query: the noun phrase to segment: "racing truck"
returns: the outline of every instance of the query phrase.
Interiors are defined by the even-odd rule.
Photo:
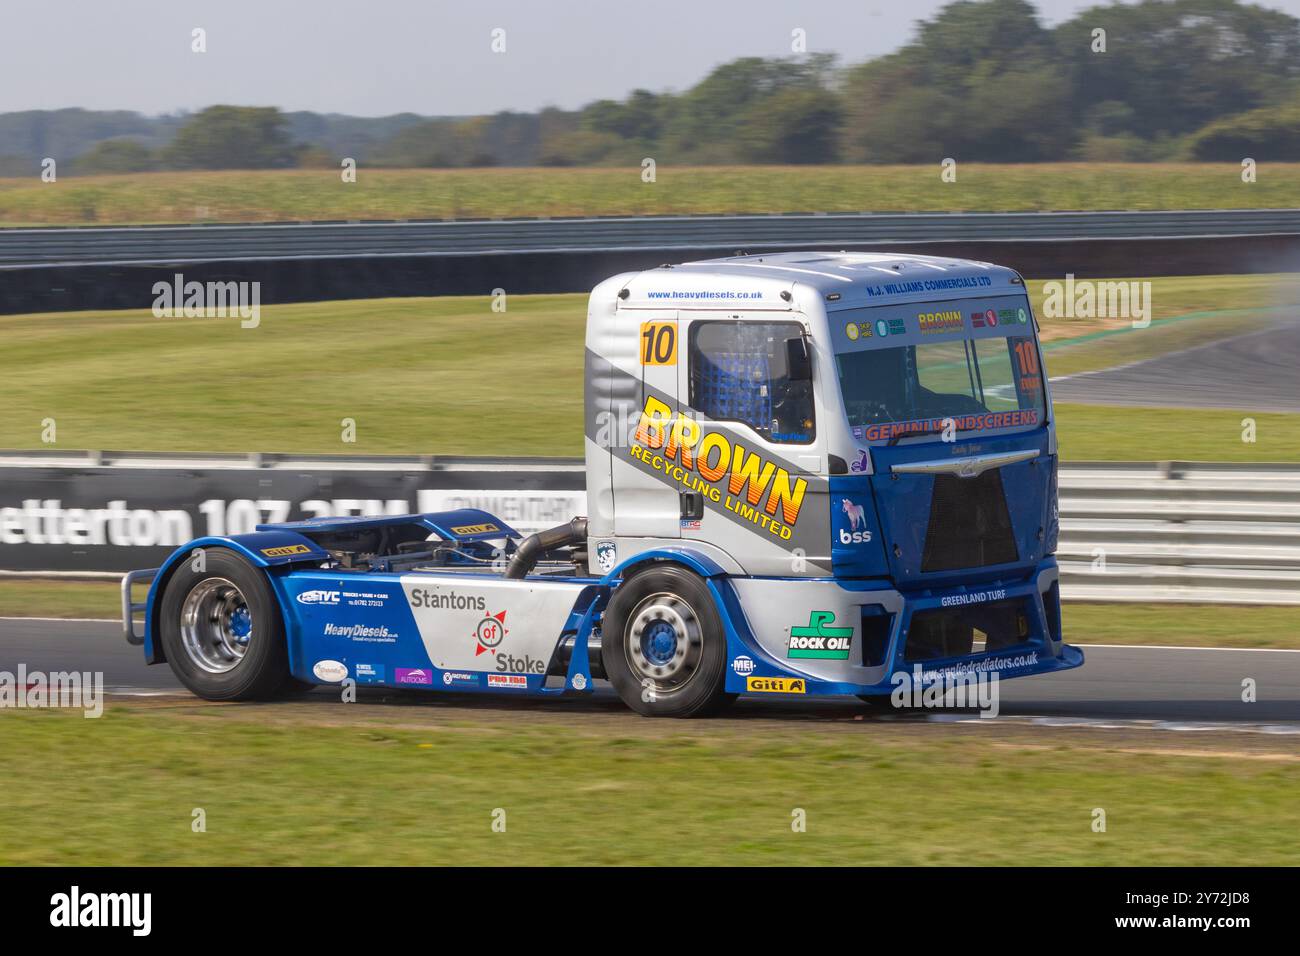
[[[408,515],[319,517],[257,526],[253,533],[199,538],[178,549],[159,568],[129,573],[123,580],[123,628],[151,664],[168,663],[184,687],[209,700],[264,699],[311,685],[346,683],[431,691],[543,696],[589,694],[601,680],[642,716],[692,717],[714,713],[740,695],[855,695],[869,702],[887,698],[899,676],[994,672],[1005,679],[1081,666],[1083,652],[1063,641],[1056,551],[1058,534],[1056,433],[1035,319],[1022,277],[1012,269],[981,262],[917,255],[793,252],[688,262],[614,276],[591,292],[585,338],[585,476],[588,514],[525,537],[494,514],[472,509]],[[144,604],[134,603],[132,585],[149,583]]]

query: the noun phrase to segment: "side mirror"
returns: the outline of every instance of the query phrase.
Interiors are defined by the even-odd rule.
[[[795,336],[785,340],[788,380],[792,382],[804,382],[812,380],[812,371],[811,360],[807,340],[801,336]]]

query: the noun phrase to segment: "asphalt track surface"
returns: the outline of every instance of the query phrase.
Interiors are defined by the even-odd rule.
[[[1085,645],[1086,665],[1065,673],[1011,680],[1000,683],[1002,716],[1025,717],[1207,722],[1244,726],[1272,725],[1279,730],[1300,731],[1300,651],[1140,647]],[[21,663],[30,671],[103,671],[106,690],[120,692],[185,692],[167,665],[146,666],[139,648],[125,644],[119,625],[113,622],[0,619],[0,671],[15,672]],[[447,704],[453,701],[468,714],[500,708],[577,711],[587,707],[606,713],[623,707],[609,688],[599,688],[594,699],[547,700],[402,691],[363,690],[359,702],[380,703],[397,693],[407,703],[414,697],[434,697]],[[782,716],[811,718],[843,716],[847,709],[865,709],[853,698],[756,700],[747,696],[730,712],[729,719]],[[1242,703],[1242,681],[1252,677],[1257,683],[1257,702]],[[329,691],[316,692],[322,707],[344,706]]]
[[[1225,339],[1126,365],[1052,379],[1053,401],[1138,406],[1225,408],[1262,412],[1300,412],[1300,320]]]

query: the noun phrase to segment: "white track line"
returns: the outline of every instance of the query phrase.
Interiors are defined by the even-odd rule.
[[[1000,715],[995,718],[982,718],[977,714],[929,713],[925,715],[926,722],[971,724],[992,726],[1015,723],[1054,728],[1079,728],[1109,730],[1146,730],[1170,732],[1252,733],[1285,736],[1300,735],[1300,722],[1275,722],[1271,723],[1214,721],[1190,719],[1143,719],[1111,717]]]
[[[1119,645],[1103,644],[1079,644],[1071,646],[1083,647],[1146,650],[1176,650],[1197,651],[1202,650],[1248,652],[1300,653],[1300,649],[1288,648],[1213,647],[1165,645],[1131,645],[1123,644]]]
[[[105,623],[122,624],[121,619],[74,618],[44,617],[0,616],[0,621],[24,621],[47,622],[82,622]]]

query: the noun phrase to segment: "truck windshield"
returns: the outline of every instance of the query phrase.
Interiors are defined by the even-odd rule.
[[[944,431],[950,418],[957,432],[1035,427],[1044,423],[1045,395],[1032,319],[1023,295],[841,311],[831,315],[838,377],[847,413],[855,437],[872,442]]]

